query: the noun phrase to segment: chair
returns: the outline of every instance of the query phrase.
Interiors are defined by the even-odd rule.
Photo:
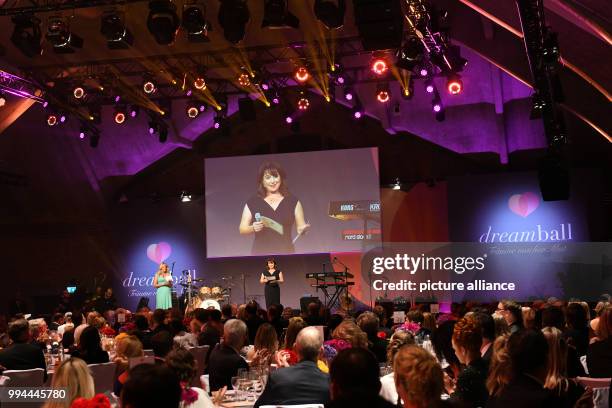
[[[95,392],[96,394],[103,393],[108,391],[112,391],[114,387],[116,368],[116,362],[110,362],[108,363],[96,364],[92,364],[88,365],[91,371],[94,380]]]
[[[593,391],[593,398],[594,408],[608,408],[610,399],[610,389],[612,378],[600,378],[580,377],[576,377],[578,382],[585,387],[590,387]]]
[[[145,356],[141,357],[137,357],[129,358],[128,363],[130,369],[138,365],[143,364],[155,364],[155,358],[152,356]]]
[[[36,369],[20,370],[8,370],[4,371],[3,376],[9,377],[8,384],[12,387],[42,387],[44,383],[44,370],[41,368],[34,368]],[[44,405],[44,401],[40,402],[34,402],[22,403],[24,402],[14,403],[2,402],[2,408],[39,408]]]
[[[324,408],[324,404],[299,404],[295,405],[263,405],[259,407],[261,408]]]
[[[10,378],[6,376],[0,376],[0,387],[8,386],[8,385],[10,382]]]
[[[144,356],[149,356],[154,357],[154,351],[151,349],[145,349],[144,351],[143,349]]]
[[[193,347],[188,349],[190,353],[195,357],[197,369],[196,370],[196,375],[192,378],[191,382],[191,386],[200,387],[201,385],[200,380],[200,376],[203,374],[206,367],[206,358],[208,354],[209,348],[208,344],[203,346]]]

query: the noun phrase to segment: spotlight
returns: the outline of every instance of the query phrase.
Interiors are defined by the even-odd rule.
[[[173,43],[180,25],[179,18],[176,12],[176,5],[169,0],[154,0],[149,2],[149,14],[147,20],[147,27],[149,31],[154,37],[157,43],[161,45],[169,45]]]
[[[147,94],[152,94],[156,92],[156,85],[152,77],[148,75],[146,75],[143,81],[143,91]]]
[[[52,127],[57,125],[59,121],[58,122],[58,118],[56,114],[48,114],[46,118],[46,122],[48,126]]]
[[[352,109],[353,118],[358,119],[362,118],[364,114],[362,105],[360,101],[358,100],[356,100],[355,104]]]
[[[304,111],[308,109],[310,105],[310,103],[308,98],[304,96],[301,96],[298,100],[297,105],[298,109],[302,111]]]
[[[402,99],[409,100],[414,96],[414,82],[412,76],[411,76],[408,81],[407,87],[402,85],[403,86],[401,94]]]
[[[237,80],[239,85],[243,87],[248,87],[251,85],[250,78],[249,74],[247,72],[244,72],[240,73]]]
[[[346,81],[346,78],[343,72],[343,69],[341,65],[336,63],[330,66],[330,72],[328,72],[328,74],[330,78],[336,85],[344,85]]]
[[[423,77],[427,77],[429,74],[429,69],[426,67],[421,67],[419,71],[420,76]]]
[[[344,98],[349,101],[353,100],[354,96],[353,91],[349,88],[345,88],[344,91]]]
[[[122,15],[114,11],[110,11],[110,12],[103,14],[101,18],[101,27],[100,31],[107,41],[107,47],[110,49],[127,49],[133,44],[134,38],[130,31],[127,28],[124,23]]]
[[[463,87],[463,83],[458,75],[454,74],[452,74],[448,76],[447,87],[448,92],[452,95],[456,95],[462,92]]]
[[[377,86],[377,91],[376,96],[378,101],[382,103],[386,103],[390,101],[390,90],[388,84],[379,83]]]
[[[65,123],[67,119],[67,117],[63,114],[62,113],[59,117],[60,124],[61,123]]]
[[[440,102],[438,101],[436,101],[432,103],[432,110],[436,113],[440,112],[442,110],[442,106]]]
[[[299,28],[299,19],[288,10],[288,4],[289,0],[264,0],[264,14],[261,27],[264,28]]]
[[[195,101],[191,101],[187,103],[186,108],[186,114],[188,118],[193,119],[197,118],[201,112],[199,104]]]
[[[191,42],[209,42],[208,31],[210,31],[210,23],[206,21],[206,12],[205,5],[194,3],[192,4],[186,4],[183,6],[182,21],[182,27],[187,32],[188,40]]]
[[[243,40],[245,36],[245,27],[250,17],[250,13],[247,4],[247,0],[223,0],[220,5],[218,16],[218,20],[224,31],[224,36],[226,40],[233,44],[236,44]]]
[[[287,116],[285,119],[285,120],[287,124],[291,124],[293,122],[293,118],[291,116]]]
[[[308,70],[305,66],[301,66],[296,69],[296,70],[294,74],[294,77],[298,83],[304,83],[309,80],[310,76],[310,74]]]
[[[129,115],[131,118],[135,118],[138,116],[140,109],[138,105],[131,105],[129,111]]]
[[[387,63],[384,59],[380,58],[376,58],[372,61],[371,65],[371,69],[375,74],[380,76],[384,74],[388,71],[388,67]]]
[[[401,190],[401,184],[399,178],[396,178],[395,182],[392,186],[392,190]]]
[[[433,80],[429,79],[425,81],[425,89],[427,93],[433,93],[435,89],[434,85]]]
[[[191,202],[192,198],[192,196],[185,191],[182,191],[180,197],[181,202]]]
[[[344,23],[344,17],[346,9],[346,4],[345,0],[315,0],[314,7],[314,13],[317,19],[323,23],[328,29],[336,29],[342,27]]]
[[[412,71],[421,61],[423,58],[423,45],[420,39],[416,36],[412,35],[413,36],[408,37],[403,46],[397,51],[396,56],[397,57],[396,64],[397,67],[408,71]]]
[[[115,123],[119,124],[123,124],[127,118],[127,115],[124,107],[116,107],[115,110],[114,115],[114,119]]]
[[[73,89],[73,95],[75,99],[81,99],[85,97],[86,93],[83,87],[79,86],[78,86]]]
[[[82,48],[84,41],[82,38],[70,31],[69,23],[60,16],[53,16],[49,18],[48,23],[46,38],[53,46],[54,52],[62,54],[73,53],[75,52],[74,48]]]
[[[11,38],[11,42],[25,55],[30,58],[37,56],[42,54],[41,40],[42,36],[40,25],[41,21],[33,15],[29,14],[19,14],[11,19],[15,26]]]
[[[194,87],[199,90],[205,90],[207,86],[206,83],[206,82],[203,76],[199,76],[194,80],[193,85]]]

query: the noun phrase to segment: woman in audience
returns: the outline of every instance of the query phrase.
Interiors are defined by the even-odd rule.
[[[578,356],[582,356],[586,354],[589,341],[588,318],[585,310],[580,303],[570,303],[567,307],[565,313],[567,326],[563,332],[563,338],[567,340],[568,344],[572,345],[576,349]]]
[[[289,324],[285,335],[284,346],[281,352],[287,355],[287,361],[289,365],[294,365],[298,363],[298,357],[294,350],[294,345],[298,334],[303,328],[307,326],[303,318],[299,317],[293,317],[289,319]]]
[[[387,362],[393,366],[394,357],[402,346],[409,344],[415,344],[415,340],[414,335],[410,332],[401,330],[397,330],[391,337],[387,349]],[[380,378],[381,384],[380,396],[386,400],[394,404],[398,404],[399,399],[395,384],[394,373],[392,372]]]
[[[66,390],[67,396],[65,400],[50,401],[44,404],[43,408],[69,408],[74,400],[80,397],[87,398],[93,398],[95,390],[93,378],[86,363],[81,359],[72,357],[62,362],[60,366],[54,372],[51,388],[62,388]]]
[[[500,314],[505,320],[508,325],[509,330],[510,334],[512,334],[523,328],[524,328],[522,310],[521,306],[517,303],[513,301],[507,300],[499,302],[498,307],[496,313]]]
[[[601,301],[596,304],[594,311],[596,317],[590,321],[589,326],[589,333],[590,337],[595,337],[596,335],[597,326],[599,321],[600,316],[606,308],[610,305],[609,303],[604,301]]]
[[[492,316],[494,320],[495,330],[495,338],[508,334],[509,334],[509,330],[508,325],[506,321],[503,316],[502,316],[496,312]]]
[[[129,359],[144,356],[143,347],[139,339],[134,335],[128,335],[123,333],[115,338],[116,350],[116,356],[113,361],[117,363],[116,376],[117,378],[114,387],[114,391],[116,395],[120,395],[121,389],[123,385],[127,381],[129,364]]]
[[[434,347],[436,355],[441,362],[445,360],[448,365],[445,370],[452,378],[456,379],[460,370],[460,363],[456,356],[452,346],[452,338],[454,327],[457,321],[452,319],[440,323],[432,335],[432,343]]]
[[[408,345],[400,349],[397,353],[394,358],[393,366],[396,386],[399,397],[404,401],[404,408],[433,408],[442,407],[448,405],[441,400],[444,385],[443,372],[435,357],[427,351],[415,345]]]
[[[567,378],[567,359],[568,345],[562,336],[562,332],[558,329],[553,327],[544,327],[542,331],[547,340],[549,351],[546,378],[544,384],[544,388],[553,391],[557,396],[564,397],[565,407],[573,407],[575,403],[580,397],[584,393],[584,389],[575,381]]]
[[[612,306],[607,306],[600,315],[594,340],[588,347],[587,352],[587,365],[590,377],[605,378],[612,377]]]
[[[132,374],[126,383],[121,394],[121,407],[126,408],[150,408],[154,407],[167,408],[179,408],[181,399],[181,389],[178,377],[171,369],[164,365],[142,364],[132,368]]]
[[[197,373],[197,365],[194,357],[190,352],[183,348],[179,348],[170,352],[165,359],[165,363],[176,375],[179,379],[181,387],[181,399],[180,408],[213,408],[214,404],[210,399],[206,391],[198,387],[190,387],[190,383]]]
[[[434,314],[428,312],[424,312],[423,315],[423,321],[422,328],[428,331],[430,335],[431,334],[435,331],[436,327],[436,320]]]
[[[379,363],[385,363],[387,360],[387,348],[388,344],[387,340],[378,337],[378,333],[380,328],[379,319],[374,313],[366,311],[361,314],[357,319],[357,324],[362,331],[367,335],[369,349],[376,357]]]
[[[89,326],[83,330],[76,350],[72,354],[73,357],[81,358],[88,364],[104,363],[109,362],[109,354],[103,350],[101,346],[101,340],[97,327]]]
[[[509,333],[496,338],[492,346],[493,350],[490,363],[488,376],[486,384],[489,395],[498,395],[504,387],[508,385],[511,379],[510,366],[511,363],[509,354],[507,348],[507,343],[510,336]]]
[[[537,324],[536,318],[536,314],[535,310],[531,307],[527,307],[525,306],[521,308],[521,310],[523,323],[523,327],[529,329],[538,329]]]
[[[272,363],[275,354],[279,348],[279,344],[277,334],[275,329],[270,323],[263,323],[258,329],[256,334],[253,348],[251,348],[247,354],[247,360],[252,362],[256,365],[259,363]]]
[[[337,340],[341,340],[347,342],[351,347],[364,348],[368,348],[368,339],[366,334],[357,326],[353,320],[346,319],[336,327],[332,334],[332,339]]]
[[[467,407],[480,407],[485,405],[488,397],[486,382],[488,371],[487,363],[482,359],[480,351],[482,343],[482,330],[473,316],[462,318],[455,324],[452,339],[452,346],[459,361],[465,367],[459,374],[455,383],[448,383],[447,390],[456,406]]]

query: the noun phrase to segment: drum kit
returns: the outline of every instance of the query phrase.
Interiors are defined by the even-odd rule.
[[[179,285],[183,287],[183,293],[186,305],[185,312],[186,314],[198,308],[206,309],[213,308],[221,311],[221,305],[230,302],[231,298],[231,291],[234,284],[231,282],[233,278],[230,276],[223,276],[221,279],[226,282],[224,286],[202,286],[206,280],[202,278],[192,278],[188,272],[187,275],[181,279]]]

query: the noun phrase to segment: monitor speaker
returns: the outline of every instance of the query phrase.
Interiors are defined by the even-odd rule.
[[[302,313],[306,313],[308,308],[309,303],[321,303],[319,298],[317,297],[307,296],[305,297],[300,298],[300,305],[301,311]]]

